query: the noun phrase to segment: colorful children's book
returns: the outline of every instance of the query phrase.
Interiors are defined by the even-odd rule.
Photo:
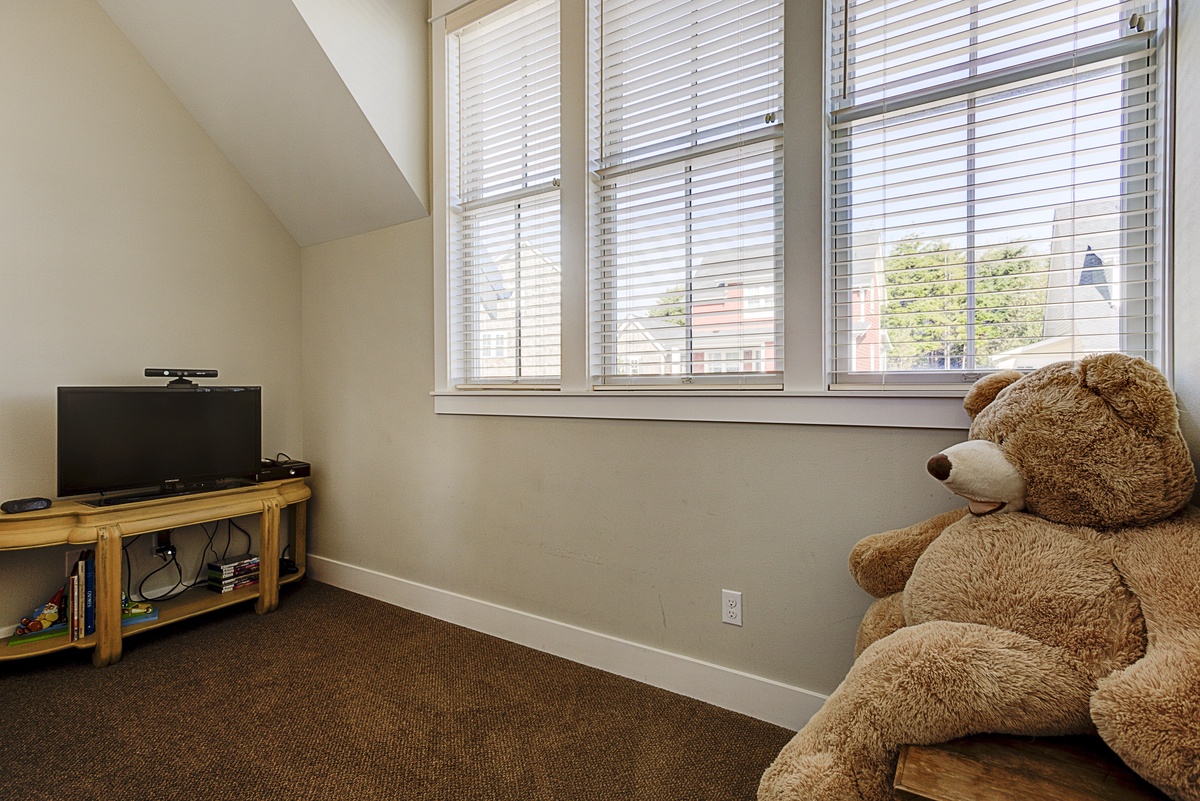
[[[14,634],[9,640],[9,645],[15,645],[67,634],[69,632],[68,619],[64,605],[66,590],[65,586],[57,590],[49,600],[34,610],[29,617],[22,618]]]
[[[158,619],[158,608],[154,605],[148,602],[143,601],[139,602],[131,602],[126,599],[122,606],[122,626],[151,621]]]

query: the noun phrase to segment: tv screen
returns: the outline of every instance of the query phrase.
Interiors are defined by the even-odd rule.
[[[58,495],[65,496],[139,489],[166,491],[195,491],[216,487],[222,480],[249,477],[258,469],[261,456],[261,387],[165,387],[58,387],[57,413]]]

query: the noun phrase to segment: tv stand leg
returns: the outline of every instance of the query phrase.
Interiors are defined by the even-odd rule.
[[[276,498],[264,500],[260,526],[259,587],[260,592],[255,609],[260,614],[267,614],[277,608],[279,596],[279,577],[280,503]]]
[[[122,654],[121,607],[122,538],[120,526],[105,525],[99,527],[97,532],[95,598],[95,628],[96,646],[93,652],[93,664],[100,668],[120,661]]]
[[[306,568],[306,539],[307,517],[307,501],[301,501],[289,507],[291,511],[290,541],[292,552],[292,558],[296,566],[303,572]]]

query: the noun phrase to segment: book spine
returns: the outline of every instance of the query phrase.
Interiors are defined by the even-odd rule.
[[[260,566],[256,564],[233,572],[226,572],[208,571],[208,575],[222,580],[230,579],[249,574],[257,574],[260,570]]]
[[[212,580],[208,582],[210,585],[235,586],[258,581],[259,577],[259,573],[254,573],[220,581]]]
[[[219,580],[228,580],[237,578],[241,576],[252,574],[257,574],[260,570],[259,565],[256,564],[235,572],[225,572],[221,573],[209,571],[208,575]]]
[[[85,573],[84,636],[93,634],[95,630],[95,561],[94,556],[90,556],[85,562]]]
[[[240,575],[259,571],[259,563],[253,563],[231,569],[218,570],[208,569],[208,575],[222,578]]]
[[[257,573],[261,568],[256,564],[236,570],[230,571],[216,571],[210,570],[206,572],[208,576],[220,579],[230,578],[251,573]]]
[[[226,584],[217,584],[209,583],[208,589],[221,594],[229,592],[249,586],[255,585],[259,583],[257,575],[251,580],[241,582]]]
[[[259,557],[255,556],[230,562],[213,562],[207,563],[207,569],[211,571],[224,572],[248,566],[257,566],[260,561]]]
[[[70,641],[77,641],[81,627],[82,593],[80,587],[80,578],[78,561],[73,568],[70,578],[69,603],[70,625]]]

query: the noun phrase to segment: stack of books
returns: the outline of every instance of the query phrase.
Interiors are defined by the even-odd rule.
[[[93,550],[68,552],[68,563],[67,608],[70,639],[74,641],[95,633],[95,554]]]
[[[207,563],[208,588],[215,592],[224,593],[259,583],[259,557],[251,554],[245,554],[240,556],[231,557]]]

